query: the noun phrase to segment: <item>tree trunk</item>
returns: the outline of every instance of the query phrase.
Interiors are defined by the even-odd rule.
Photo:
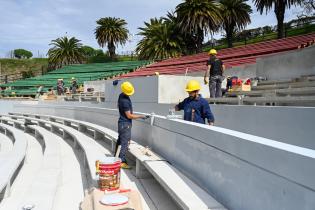
[[[204,34],[202,29],[198,29],[197,34],[197,39],[196,43],[197,49],[197,53],[203,52],[202,51],[202,45],[204,38]]]
[[[109,54],[111,59],[114,60],[116,55],[115,52],[116,48],[114,43],[110,42],[108,44],[108,48]]]
[[[227,41],[228,47],[228,48],[232,48],[233,46],[233,27],[227,27],[225,28]]]
[[[284,1],[280,0],[278,1],[276,1],[275,6],[275,10],[274,10],[276,15],[278,24],[277,25],[277,38],[280,39],[284,37],[284,21],[285,9],[285,5]]]

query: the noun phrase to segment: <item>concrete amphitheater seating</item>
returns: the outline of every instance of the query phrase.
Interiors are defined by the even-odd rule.
[[[314,150],[306,148],[302,140],[311,143],[312,138],[307,135],[303,136],[299,134],[312,129],[311,125],[304,130],[296,128],[298,135],[292,141],[281,142],[282,137],[272,134],[267,137],[263,138],[253,134],[252,135],[218,127],[203,126],[179,120],[169,120],[162,116],[155,116],[152,126],[151,121],[135,120],[133,126],[133,134],[138,143],[149,146],[183,173],[213,196],[229,209],[311,209],[314,205],[314,184],[313,180],[314,174]],[[27,112],[63,116],[96,123],[111,129],[115,129],[117,116],[117,110],[93,107],[83,107],[79,103],[77,107],[61,105],[40,105],[36,106],[26,105],[16,106],[15,110],[21,112]],[[284,107],[283,109],[278,108],[274,113],[276,118],[281,118],[276,113],[286,110],[282,115],[290,115],[290,109],[301,109]],[[296,116],[285,118],[284,121],[294,120]],[[262,121],[267,121],[265,125],[269,123],[275,125],[263,117]],[[268,114],[268,110],[264,109],[261,115]],[[243,125],[242,121],[235,120],[236,124]],[[239,106],[246,110],[254,107]],[[255,124],[251,119],[247,124]],[[270,129],[259,134],[269,133]],[[301,115],[305,120],[311,121]],[[158,167],[162,170],[162,166],[153,166]],[[78,124],[72,122],[72,126]],[[64,124],[61,120],[57,122]],[[300,119],[297,124],[304,119]],[[262,127],[258,123],[256,126]]]
[[[212,197],[170,164],[168,162],[151,151],[144,153],[145,148],[133,141],[131,141],[129,153],[136,158],[136,176],[139,178],[146,175],[149,171],[155,178],[174,199],[182,209],[226,209]],[[48,115],[43,115],[23,113],[11,113],[10,117],[16,119],[22,119],[26,120],[26,123],[38,123],[41,127],[45,124],[51,124],[51,132],[60,132],[56,130],[59,128],[63,130],[63,137],[73,136],[76,141],[74,145],[80,145],[85,153],[86,160],[90,170],[94,187],[96,179],[94,172],[95,172],[95,160],[100,158],[103,154],[110,155],[109,151],[105,151],[96,144],[86,141],[79,133],[88,134],[96,140],[109,140],[113,150],[118,137],[117,132],[92,123],[66,118]]]
[[[238,104],[245,104],[280,105],[290,105],[315,106],[315,81],[313,76],[309,76],[305,77],[302,77],[289,80],[280,80],[264,81],[258,82],[257,86],[252,86],[252,91],[234,91],[225,93],[225,98],[213,98],[209,99],[209,103],[215,103]]]
[[[8,125],[6,125],[2,123],[0,123],[1,130],[5,132],[5,136],[6,135],[10,138],[11,138],[14,143],[13,148],[9,153],[0,155],[0,200],[10,195],[11,185],[14,180],[16,175],[24,163],[24,161],[26,154],[27,142],[24,133],[17,129]]]
[[[231,67],[243,65],[256,63],[256,59],[268,55],[272,55],[280,52],[284,52],[296,49],[302,44],[315,39],[315,32],[310,34],[304,35],[287,38],[276,40],[268,41],[255,44],[246,45],[246,46],[219,50],[218,57],[222,59],[224,63],[227,67]],[[140,69],[134,72],[121,76],[121,78],[126,78],[142,76],[147,76],[154,75],[156,71],[162,74],[168,74],[172,75],[177,74],[185,74],[187,69],[190,73],[204,71],[208,57],[207,53],[201,53],[194,55],[189,56],[185,56],[178,58],[174,58],[165,60]]]
[[[11,90],[5,90],[0,93],[5,96],[10,96],[14,92],[16,96],[32,96],[36,95],[37,90],[40,85],[44,86],[43,92],[47,92],[49,88],[54,87],[56,88],[57,79],[63,78],[65,83],[65,87],[69,87],[71,83],[71,78],[73,77],[77,79],[78,85],[81,85],[85,81],[104,79],[130,72],[139,67],[149,64],[149,61],[128,61],[124,62],[119,62],[96,64],[85,64],[66,66],[58,70],[52,71],[47,74],[22,80],[20,80],[6,84],[1,84],[1,87],[11,87]]]

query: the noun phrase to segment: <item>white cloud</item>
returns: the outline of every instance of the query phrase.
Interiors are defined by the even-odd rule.
[[[128,28],[132,34],[136,34],[139,27],[143,26],[143,22],[148,20],[153,17],[160,17],[164,15],[169,11],[174,10],[176,5],[183,0],[159,0],[155,1],[145,0],[84,0],[0,0],[0,57],[5,55],[10,50],[17,48],[24,48],[33,51],[36,56],[38,51],[42,54],[46,54],[51,40],[64,35],[74,36],[81,40],[85,44],[98,48],[97,42],[94,37],[94,30],[96,26],[96,20],[102,17],[113,16],[123,18],[128,22]],[[273,11],[266,16],[260,16],[256,11],[252,17],[252,23],[248,28],[264,25],[275,25],[276,21]],[[125,50],[125,51],[134,49],[137,39],[133,40],[135,41],[126,44],[123,48],[119,47],[119,51]],[[286,20],[291,19],[296,16],[290,11],[286,16]]]

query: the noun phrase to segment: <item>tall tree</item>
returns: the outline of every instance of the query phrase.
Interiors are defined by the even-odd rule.
[[[49,49],[48,54],[49,58],[49,62],[55,66],[62,67],[63,65],[67,65],[71,64],[80,63],[84,60],[84,53],[82,49],[82,45],[79,40],[74,37],[70,38],[66,37],[62,37],[51,41],[50,45],[54,47]]]
[[[228,41],[228,47],[233,47],[233,33],[234,33],[236,29],[241,30],[242,30],[251,22],[250,15],[252,12],[250,5],[246,4],[247,0],[220,0],[221,5],[222,25],[222,26],[226,33],[227,43]]]
[[[277,19],[277,28],[278,38],[283,38],[284,36],[284,17],[286,9],[290,9],[292,7],[290,6],[302,5],[300,4],[304,1],[302,0],[253,0],[254,3],[257,8],[257,11],[260,11],[261,15],[266,9],[266,13],[274,7],[274,11]]]
[[[219,5],[216,0],[185,0],[184,2],[179,4],[176,8],[177,15],[182,32],[185,32],[193,36],[196,44],[196,51],[201,53],[202,49],[202,42],[203,44],[205,34],[211,31],[217,31],[219,27],[221,20],[220,10]]]
[[[165,19],[161,18],[159,19],[155,18],[151,19],[149,23],[145,22],[145,27],[140,28],[139,27],[140,31],[139,35],[143,36],[142,40],[137,44],[136,50],[139,55],[139,59],[162,59],[179,56],[181,54],[183,42],[180,36],[178,36],[174,23],[165,21]]]
[[[14,57],[18,58],[19,59],[28,59],[32,57],[33,56],[32,52],[28,51],[24,49],[15,49],[14,52]]]
[[[107,18],[102,18],[96,21],[98,25],[95,30],[95,35],[99,45],[103,48],[106,44],[107,45],[110,56],[113,60],[115,57],[116,45],[119,44],[124,45],[128,39],[128,35],[129,31],[126,27],[127,24],[125,20],[119,18],[111,17],[105,17]]]

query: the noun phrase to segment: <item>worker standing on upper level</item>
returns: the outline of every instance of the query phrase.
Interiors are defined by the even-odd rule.
[[[194,80],[192,80],[188,82],[185,90],[190,95],[186,99],[175,106],[175,110],[177,111],[184,110],[184,120],[198,123],[205,124],[207,119],[209,125],[214,125],[214,117],[211,111],[209,104],[199,93],[201,87],[198,81]]]
[[[121,149],[119,155],[121,159],[122,163],[121,168],[128,169],[130,169],[130,167],[127,163],[126,156],[126,151],[127,153],[129,143],[131,139],[131,135],[132,121],[134,119],[145,119],[149,118],[149,116],[133,114],[133,110],[132,103],[130,97],[131,96],[133,95],[135,91],[133,85],[129,82],[124,82],[121,86],[121,92],[122,92],[119,96],[118,103],[118,107],[120,116],[118,122],[118,134],[119,134],[116,146],[116,149],[115,154],[117,151],[117,149],[119,145],[121,145]]]
[[[207,62],[207,69],[204,76],[204,80],[205,84],[208,84],[208,74],[210,75],[209,78],[209,82],[210,98],[217,98],[222,97],[221,85],[224,78],[223,75],[224,69],[225,71],[225,66],[224,66],[222,61],[218,58],[217,57],[217,52],[215,49],[211,49],[209,52],[210,57],[208,61]]]

